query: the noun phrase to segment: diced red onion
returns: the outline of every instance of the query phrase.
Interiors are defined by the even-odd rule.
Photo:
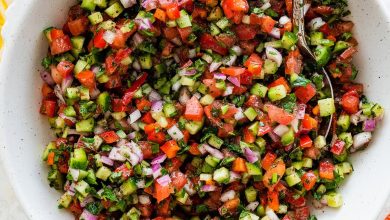
[[[279,142],[280,141],[280,137],[273,132],[269,132],[267,133],[274,143],[275,142]]]
[[[126,160],[126,156],[125,158],[120,152],[120,148],[115,147],[113,148],[112,148],[109,154],[109,157],[111,160],[122,161],[122,162]]]
[[[259,159],[258,155],[249,148],[250,147],[245,147],[244,150],[244,154],[247,160],[251,163],[253,163],[259,160]]]
[[[83,207],[84,207],[89,203],[93,202],[94,200],[94,198],[90,195],[88,195],[81,203],[80,201],[80,206]]]
[[[204,192],[211,192],[216,190],[218,188],[214,185],[204,185],[201,187],[201,191]]]
[[[376,124],[376,120],[371,118],[366,120],[363,123],[363,131],[367,132],[371,132],[375,130]]]
[[[150,168],[144,167],[143,166],[142,171],[145,176],[149,176],[153,175],[153,170]]]
[[[61,103],[65,103],[65,100],[63,96],[63,93],[59,85],[55,85],[54,89],[54,93],[55,95]]]
[[[249,203],[246,207],[247,210],[252,211],[253,211],[258,207],[259,203],[258,201],[254,201],[254,202]]]
[[[271,4],[268,2],[266,2],[266,3],[262,5],[260,9],[264,11],[271,7]]]
[[[149,97],[149,101],[153,102],[161,100],[162,98],[160,94],[154,90],[153,89],[150,93],[148,99]]]
[[[109,158],[105,156],[101,156],[101,159],[102,163],[107,164],[105,165],[113,166],[114,165],[114,161]]]
[[[242,54],[242,50],[239,46],[235,45],[230,49],[233,51],[234,51],[235,55],[240,56]]]
[[[296,134],[297,133],[299,132],[299,120],[296,118],[294,118],[291,122],[290,124]]]
[[[143,159],[143,154],[141,149],[137,143],[136,145],[136,143],[132,141],[128,144],[125,145],[128,146],[134,154],[135,153],[140,159],[141,162]]]
[[[184,72],[180,75],[188,76],[192,76],[196,74],[198,72],[194,69],[191,69],[189,70],[182,71]]]
[[[129,120],[130,118],[129,123],[131,124],[135,122],[139,119],[141,118],[141,113],[138,109],[134,111],[129,115]]]
[[[69,120],[70,121],[74,123],[77,121],[76,118],[67,116],[63,113],[60,113],[59,116],[60,118]]]
[[[180,89],[181,85],[180,81],[175,82],[172,86],[172,90],[176,92]]]
[[[273,132],[280,137],[284,135],[282,134],[284,134],[289,131],[289,128],[285,125],[280,124],[274,128]]]
[[[138,30],[147,30],[151,29],[152,25],[151,21],[147,18],[137,18],[135,19],[134,20],[134,21],[137,25],[138,26]]]
[[[61,83],[61,89],[62,93],[65,93],[66,89],[70,87],[72,84],[74,79],[72,75],[69,75],[63,79]]]
[[[140,71],[141,69],[141,68],[140,64],[138,60],[134,60],[133,65],[132,63],[132,67],[137,71]]]
[[[81,135],[82,133],[77,131],[75,130],[77,129],[68,129],[68,135]]]
[[[135,138],[136,136],[136,132],[132,132],[128,134],[128,138],[131,140]]]
[[[221,95],[225,96],[228,96],[234,93],[233,92],[234,87],[232,86],[226,86],[226,88],[223,94]]]
[[[103,35],[103,39],[109,44],[112,44],[116,36],[116,35],[117,34],[112,31],[109,30],[105,31]]]
[[[100,90],[96,87],[89,93],[91,94],[89,94],[91,99],[93,100],[97,98],[99,96],[100,92]]]
[[[199,175],[199,180],[202,181],[207,181],[212,180],[212,174],[205,174],[203,173]]]
[[[224,157],[221,151],[218,150],[212,147],[207,144],[203,144],[204,149],[213,156],[217,158],[218,159],[223,159]]]
[[[202,155],[206,153],[207,152],[205,148],[204,149],[204,144],[200,144],[199,146],[198,144],[198,149],[201,153]]]
[[[152,165],[156,164],[160,164],[164,162],[165,161],[167,157],[166,154],[160,154],[160,155],[154,158],[151,163]]]
[[[309,28],[313,31],[318,30],[320,28],[325,24],[327,23],[323,21],[321,17],[319,17],[312,19],[308,24]]]
[[[297,117],[296,115],[297,119],[303,119],[305,114],[306,109],[306,105],[304,104],[298,104]]]
[[[285,16],[280,17],[279,22],[279,24],[284,25],[291,21],[291,20],[288,16],[284,15]]]
[[[172,39],[171,42],[172,42],[178,46],[181,46],[182,44],[182,40],[181,42],[180,38],[176,37]],[[180,59],[177,54],[174,54],[173,57],[178,64],[180,61]]]
[[[79,219],[90,220],[98,220],[98,216],[96,216],[87,211],[87,209],[84,209],[82,213],[79,218]]]
[[[323,208],[324,207],[324,203],[323,205],[320,200],[313,199],[312,202],[312,203],[314,207],[314,208],[319,209]]]
[[[280,29],[275,27],[274,27],[269,34],[271,36],[277,39],[280,39],[280,34],[281,36]]]
[[[213,72],[217,70],[222,64],[222,62],[218,62],[214,61],[210,64],[209,71],[212,72]]]
[[[279,218],[272,209],[267,206],[266,209],[266,213],[267,217],[271,220],[279,220]]]
[[[220,201],[225,202],[234,198],[236,194],[234,190],[229,190],[225,192],[221,195],[220,200]]]
[[[171,179],[169,175],[167,175],[169,174],[165,175],[161,177],[156,180],[161,186],[167,186],[171,181]]]
[[[132,38],[132,43],[134,47],[136,47],[141,44],[144,40],[144,38],[139,33],[135,33],[133,37]]]
[[[75,194],[75,192],[73,191],[67,190],[69,191],[66,191],[67,194],[71,196],[74,196]]]
[[[179,99],[180,104],[185,105],[186,105],[186,104],[190,99],[190,95],[188,89],[185,87],[184,87],[180,90]]]
[[[196,192],[196,190],[195,190],[191,181],[187,180],[187,182],[184,186],[184,190],[191,196],[195,194]]]
[[[240,179],[241,179],[241,175],[239,173],[232,171],[230,171],[229,183],[235,182],[236,181]]]
[[[152,101],[151,110],[152,112],[157,113],[162,111],[163,107],[163,102],[161,101]]]
[[[235,120],[239,121],[240,120],[246,117],[245,116],[243,113],[243,111],[241,107],[239,108],[238,109],[238,110],[235,114],[234,116]]]
[[[272,47],[266,47],[266,54],[267,58],[272,60],[275,61],[278,65],[278,67],[280,67],[282,63],[283,58],[282,57],[281,53],[279,51]]]
[[[78,181],[79,176],[80,174],[80,170],[77,169],[69,168],[69,173],[71,174],[73,181]]]
[[[193,97],[197,98],[198,100],[203,96],[198,92],[197,92],[193,94]]]
[[[189,60],[179,68],[184,69],[191,66],[193,64],[192,60],[189,59]]]
[[[142,0],[142,4],[141,2],[142,7],[146,9],[146,11],[149,11],[157,8],[158,2],[157,0]]]
[[[237,55],[232,55],[228,56],[226,59],[225,58],[223,63],[228,66],[232,66],[236,60],[237,59]]]
[[[238,77],[229,76],[227,79],[236,86],[239,87],[240,87],[240,81]]]
[[[134,166],[138,164],[141,160],[141,158],[136,154],[131,152],[129,155],[129,162]]]
[[[172,4],[177,3],[177,0],[158,0],[158,1],[160,5],[160,6],[164,6]]]
[[[172,139],[176,140],[180,140],[184,138],[184,135],[179,128],[175,125],[172,126],[172,127],[167,130],[167,132],[172,138]]]
[[[358,134],[357,134],[353,136],[353,145],[351,151],[355,151],[365,146],[371,141],[372,137],[372,136],[371,132],[363,132]]]
[[[221,73],[214,73],[214,78],[217,79],[222,80],[226,80],[227,76]]]
[[[136,0],[120,0],[120,1],[122,4],[124,8],[129,8],[138,3],[137,2]]]
[[[195,58],[196,56],[196,49],[190,49],[188,53],[188,57],[191,58]]]
[[[125,146],[128,142],[128,141],[124,139],[120,139],[117,143],[116,146],[118,147]]]
[[[155,179],[161,175],[161,168],[162,168],[160,164],[154,164],[153,166],[152,164],[153,178]]]
[[[137,181],[136,184],[137,188],[141,189],[146,187],[145,186],[145,184],[146,186],[145,181],[144,179],[141,179]]]
[[[148,195],[140,195],[139,194],[138,199],[140,203],[140,204],[145,205],[147,205],[151,203],[151,201]]]
[[[52,74],[45,70],[40,72],[40,77],[41,75],[42,80],[50,86],[54,86],[56,84],[51,75]]]

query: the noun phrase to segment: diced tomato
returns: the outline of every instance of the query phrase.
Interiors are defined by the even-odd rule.
[[[48,116],[49,117],[54,117],[56,113],[57,104],[56,101],[48,100],[43,100],[41,105],[40,112],[40,113]]]
[[[310,211],[309,207],[305,206],[306,207],[301,207],[296,209],[295,212],[295,220],[305,220],[309,219],[310,215]]]
[[[283,176],[285,172],[286,168],[286,166],[283,160],[279,159],[275,161],[274,162],[266,172],[264,175],[263,179],[263,183],[265,187],[272,191],[279,182],[280,180]],[[278,176],[276,177],[278,177],[276,182],[273,182],[272,179],[275,174]]]
[[[276,191],[268,191],[267,194],[267,199],[268,207],[274,210],[274,211],[278,211],[279,209],[279,193]]]
[[[306,114],[305,113],[304,118],[302,121],[302,129],[305,131],[309,131],[313,129],[316,129],[318,125],[318,122],[308,114]]]
[[[67,23],[69,30],[73,36],[77,36],[82,34],[86,32],[88,28],[89,20],[88,21],[87,17],[81,17],[81,18],[71,21],[70,21]]]
[[[50,67],[51,75],[53,79],[56,84],[61,84],[63,80],[63,78],[64,78],[62,73],[58,71],[57,67],[55,65],[51,65]]]
[[[240,24],[236,26],[235,31],[237,35],[240,40],[250,40],[255,38],[257,32],[255,26],[251,25],[244,24]]]
[[[64,30],[59,29],[55,29],[55,28],[51,30],[50,33],[51,40],[52,40],[65,36],[64,32],[62,31]]]
[[[319,6],[315,7],[314,6],[313,11],[316,13],[322,15],[329,15],[333,13],[334,9],[332,7],[324,5]]]
[[[362,94],[364,90],[363,84],[357,83],[347,83],[343,84],[343,90],[344,90],[348,92],[349,91],[353,91],[353,90],[357,92],[358,94]]]
[[[286,79],[283,77],[279,77],[278,79],[274,81],[270,84],[269,83],[268,88],[274,87],[276,86],[283,85],[287,91],[287,93],[290,93],[291,92],[291,88],[290,88],[288,83]]]
[[[334,166],[332,162],[328,160],[323,160],[325,161],[321,161],[319,167],[319,174],[320,178],[329,180],[333,180],[334,178]]]
[[[54,93],[53,94],[54,90],[46,83],[44,83],[41,89],[41,91],[43,99],[45,99],[53,97]]]
[[[169,56],[171,54],[172,50],[174,47],[174,45],[172,43],[168,42],[167,41],[164,45],[164,47],[162,51],[161,55],[165,57]]]
[[[250,57],[248,58],[244,64],[248,69],[248,71],[252,73],[255,76],[260,76],[261,74],[262,69],[263,61],[260,57],[260,56],[255,53],[252,53]]]
[[[233,118],[236,113],[237,113],[238,109],[232,105],[230,105],[228,109],[225,113],[226,114],[221,114],[219,117],[222,119],[229,119]]]
[[[325,35],[329,35],[331,32],[331,30],[328,24],[327,23],[322,26],[321,27],[319,30],[321,32],[325,34]]]
[[[247,172],[246,163],[244,159],[239,157],[237,158],[233,161],[232,170],[235,172],[240,172],[238,173]]]
[[[233,77],[239,76],[245,72],[245,68],[239,67],[223,67],[221,68],[220,69],[221,73],[226,74],[224,75],[235,76]]]
[[[180,148],[175,140],[171,140],[169,141],[168,141],[162,146],[160,148],[167,156],[169,158],[174,158],[179,150],[180,150]]]
[[[189,150],[190,154],[197,156],[201,155],[201,152],[198,147],[199,147],[199,144],[195,143],[192,143],[190,146]]]
[[[228,137],[230,133],[231,134],[234,130],[234,126],[233,125],[228,123],[223,123],[225,124],[221,124],[223,125],[219,127],[217,135],[222,138]]]
[[[150,142],[151,141],[161,144],[164,143],[165,139],[166,140],[164,132],[150,132],[152,133],[148,133],[147,138]]]
[[[268,112],[268,115],[271,121],[277,122],[284,125],[288,125],[294,118],[294,116],[283,109],[278,107],[271,104],[266,104],[265,106]]]
[[[178,3],[173,3],[169,5],[166,8],[166,15],[167,15],[169,19],[174,20],[180,18],[180,13],[179,8],[177,4]]]
[[[306,103],[312,99],[316,94],[316,90],[315,86],[309,83],[305,86],[301,86],[296,88],[295,90],[295,94],[298,99],[303,103]]]
[[[223,33],[221,34],[220,34],[216,36],[215,37],[215,38],[218,42],[219,43],[223,46],[227,47],[225,48],[230,48],[234,46],[237,40],[235,36],[231,34]]]
[[[283,220],[291,220],[291,219],[287,213],[282,219]]]
[[[203,19],[207,17],[207,10],[203,8],[195,6],[195,7],[192,13],[192,18],[195,19],[199,17],[199,18]]]
[[[187,182],[187,178],[186,175],[179,171],[173,171],[171,175],[172,185],[175,187],[176,191],[180,191],[184,186]]]
[[[80,205],[80,203],[76,200],[74,200],[71,204],[68,209],[74,214],[78,216],[82,214],[83,210],[83,209]]]
[[[263,16],[261,19],[261,27],[262,31],[266,33],[270,33],[274,27],[276,23],[275,19],[274,21],[270,16]]]
[[[122,174],[122,178],[125,179],[126,179],[133,175],[133,170],[126,165],[127,164],[122,164],[122,165],[116,168],[115,171],[116,172],[121,172]]]
[[[141,111],[146,111],[150,109],[151,107],[151,102],[145,98],[141,98],[143,99],[137,99],[136,102],[137,109]]]
[[[166,20],[166,14],[164,10],[157,8],[154,14],[154,17],[159,20],[163,22],[167,21]]]
[[[355,91],[353,90],[346,93],[342,96],[341,103],[343,110],[350,114],[354,114],[359,111],[359,102],[360,104],[359,94]]]
[[[109,144],[117,142],[120,138],[119,137],[115,132],[116,131],[109,131],[105,132],[99,135],[105,142]]]
[[[164,218],[167,217],[170,215],[170,198],[168,198],[164,200],[159,204],[158,203],[157,210],[157,214],[160,216],[165,216],[165,217],[159,217],[152,219],[155,220],[165,220],[168,218]],[[151,211],[152,213],[152,210]]]
[[[121,99],[113,99],[111,104],[112,106],[112,107],[113,112],[123,112],[127,111],[127,107],[124,105],[122,103]]]
[[[147,124],[144,126],[144,130],[146,134],[149,134],[154,133],[162,128],[161,127],[158,123],[150,123],[152,124]]]
[[[181,38],[183,42],[188,42],[188,38],[192,32],[192,28],[191,27],[188,27],[184,28],[179,28],[177,29]]]
[[[301,72],[302,66],[302,57],[298,49],[297,49],[293,51],[290,51],[286,59],[285,66],[285,73],[290,75],[291,74],[295,73],[298,74]]]
[[[186,108],[185,110],[184,117],[189,120],[201,121],[203,118],[203,113],[204,113],[202,105],[200,104],[198,99],[194,96],[186,103]]]
[[[277,157],[277,155],[271,152],[267,152],[267,153],[264,157],[261,163],[262,164],[262,168],[266,170],[268,170],[271,166]]]
[[[124,95],[122,99],[122,101],[124,105],[128,105],[131,101],[136,91],[146,82],[148,75],[148,73],[144,72],[139,78],[133,82],[130,88],[126,90]]]
[[[309,148],[311,147],[313,143],[311,139],[308,135],[305,135],[301,137],[300,140],[300,147],[303,148]]]
[[[69,75],[73,73],[72,72],[74,68],[74,64],[68,61],[62,61],[60,62],[59,62],[57,66],[57,70],[62,74],[63,78],[65,78]]]
[[[268,133],[272,130],[272,127],[267,124],[263,125],[265,126],[259,126],[258,134],[256,135],[260,136],[263,136]]]
[[[231,18],[238,13],[238,14],[242,14],[238,12],[242,12],[246,13],[249,9],[249,6],[247,1],[245,0],[223,0],[222,3],[222,7],[224,11],[224,13],[227,18]]]
[[[247,143],[254,143],[256,139],[256,136],[247,128],[249,127],[245,127],[243,130],[243,140]]]
[[[224,93],[221,90],[216,87],[216,80],[214,79],[204,79],[203,82],[207,87],[210,95],[214,97],[218,97],[222,95]]]
[[[340,56],[340,59],[343,60],[351,59],[354,54],[358,52],[357,51],[356,47],[350,47],[344,51]]]
[[[143,158],[145,159],[149,159],[153,158],[153,153],[152,144],[146,141],[138,141],[137,143],[140,147],[143,154]]]
[[[303,175],[301,179],[303,186],[307,191],[311,190],[314,186],[317,180],[317,176],[311,171],[310,171],[308,172],[307,172]]]
[[[103,37],[105,31],[106,30],[102,29],[98,31],[95,35],[93,39],[93,43],[94,47],[101,49],[105,48],[107,44]]]
[[[286,8],[287,12],[289,17],[292,17],[293,13],[293,0],[285,0]]]
[[[163,28],[163,33],[166,39],[171,40],[172,40],[179,37],[179,33],[177,28],[169,27],[165,27],[167,28]]]
[[[219,45],[217,41],[216,41],[212,35],[208,34],[203,34],[200,39],[200,45],[202,49],[210,49],[217,53],[222,54],[220,55],[225,55],[228,53],[228,49]]]
[[[240,75],[240,84],[245,85],[251,85],[252,83],[253,78],[253,74],[250,72],[249,71],[245,71],[244,73]]]
[[[63,53],[64,53],[71,50],[72,49],[72,45],[69,36],[66,35],[59,37],[51,40],[53,41],[50,44],[51,54],[53,55],[57,55]]]
[[[171,193],[173,193],[173,189],[169,184],[165,186],[160,185],[156,180],[154,183],[154,198],[156,198],[158,203],[159,203],[170,196]]]
[[[339,140],[336,140],[334,144],[332,146],[330,150],[333,154],[338,155],[342,154],[345,146],[345,142],[338,139]]]
[[[84,70],[76,75],[76,77],[82,85],[90,89],[92,89],[94,88],[96,84],[95,79],[95,75],[92,71],[88,70]]]
[[[233,91],[233,93],[231,94],[236,95],[240,95],[244,94],[247,90],[247,87],[246,87],[242,85],[238,86],[240,87],[234,86]]]

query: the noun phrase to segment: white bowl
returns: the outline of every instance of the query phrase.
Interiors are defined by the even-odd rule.
[[[42,34],[42,30],[47,26],[56,25],[60,27],[66,16],[68,9],[75,1],[55,0],[29,0],[23,1],[17,0],[10,6],[7,16],[7,22],[3,32],[5,40],[5,45],[0,72],[0,145],[2,161],[19,200],[30,219],[72,219],[71,215],[65,211],[57,210],[57,200],[61,194],[48,187],[46,166],[41,160],[41,154],[45,146],[52,137],[52,133],[47,124],[47,119],[39,114],[41,80],[39,76],[40,63],[46,52],[48,45]],[[355,171],[347,180],[340,190],[344,198],[344,206],[339,209],[331,209],[317,211],[319,220],[334,219],[375,219],[379,213],[390,192],[390,158],[390,114],[388,114],[375,135],[374,140],[368,149],[351,156]],[[369,98],[382,104],[389,113],[390,107],[390,57],[388,51],[390,47],[390,27],[388,23],[390,17],[385,9],[390,9],[388,1],[373,0],[369,2],[365,0],[354,0],[349,3],[356,26],[355,31],[359,43],[359,53],[354,60],[360,71],[358,81],[365,83],[365,91]]]

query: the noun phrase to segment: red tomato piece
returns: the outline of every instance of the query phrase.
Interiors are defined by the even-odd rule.
[[[76,77],[82,85],[90,89],[93,89],[95,86],[96,85],[95,80],[95,75],[92,71],[88,70],[84,70],[76,75]]]
[[[316,90],[315,86],[309,83],[308,85],[304,86],[297,87],[295,90],[295,94],[298,99],[303,103],[306,103],[312,99],[316,94]]]
[[[274,87],[276,86],[283,85],[287,91],[287,93],[290,93],[291,91],[291,89],[288,82],[287,81],[284,77],[279,77],[278,79],[274,81],[270,84],[269,83],[268,88]]]
[[[240,40],[250,40],[255,38],[257,32],[255,26],[251,25],[244,24],[240,24],[236,26],[235,31]]]
[[[53,39],[50,45],[51,53],[52,55],[56,55],[59,54],[64,53],[71,50],[72,49],[72,45],[69,36],[66,35]]]
[[[334,178],[334,166],[332,162],[328,160],[323,160],[325,161],[321,161],[319,167],[319,174],[320,178],[329,180],[333,180]]]
[[[101,49],[105,48],[107,44],[103,37],[105,31],[106,30],[102,29],[100,30],[98,31],[100,32],[97,32],[93,39],[93,46],[97,48]]]
[[[105,132],[99,135],[105,142],[109,144],[117,142],[120,138],[119,137],[115,132],[116,131],[109,131]]]
[[[62,74],[63,78],[65,78],[69,75],[73,73],[72,72],[74,68],[74,64],[68,61],[62,61],[60,62],[59,62],[57,66],[57,70]]]
[[[174,20],[180,18],[180,14],[179,7],[177,4],[178,3],[174,3],[169,5],[166,7],[166,15],[167,15],[169,19]]]
[[[311,171],[310,171],[308,172],[307,172],[303,175],[301,179],[303,186],[307,191],[311,190],[314,186],[317,180],[317,176]]]
[[[57,105],[56,101],[48,100],[43,100],[41,105],[40,112],[40,113],[48,116],[49,117],[54,117],[56,113],[56,109]]]
[[[203,82],[208,88],[209,94],[214,97],[218,97],[222,95],[224,93],[221,90],[216,87],[216,80],[214,79],[204,79]]]
[[[82,34],[86,32],[88,28],[89,20],[88,21],[87,17],[81,17],[81,18],[71,21],[70,21],[67,23],[69,30],[73,36],[77,36]]]
[[[341,100],[341,104],[344,110],[345,111],[350,114],[354,114],[359,111],[359,102],[360,104],[359,94],[355,91],[353,90],[348,92],[343,95]]]
[[[311,138],[307,135],[305,135],[301,137],[300,140],[300,147],[303,148],[308,148],[312,147],[313,142],[312,142]]]
[[[170,158],[170,159],[175,157],[177,153],[180,149],[180,148],[175,140],[171,140],[169,141],[168,141],[162,146],[159,148],[168,156],[166,157]]]
[[[221,73],[226,74],[224,75],[235,76],[233,77],[239,76],[245,72],[246,71],[245,68],[239,67],[224,67],[220,68]]]
[[[310,210],[306,205],[305,207],[301,207],[296,209],[295,212],[295,220],[305,220],[309,219],[310,215]]]
[[[266,104],[265,106],[268,112],[268,115],[271,121],[277,122],[284,125],[288,125],[294,118],[294,116],[283,109],[278,107],[271,104]]]
[[[185,114],[184,112],[184,117],[189,120],[200,121],[203,119],[203,113],[204,113],[202,105],[200,104],[198,99],[194,96],[186,103]]]
[[[212,35],[208,34],[203,34],[200,39],[200,45],[202,49],[210,49],[217,53],[222,54],[220,55],[225,55],[228,53],[228,49],[218,44],[218,43],[214,38]]]
[[[334,144],[332,146],[330,150],[333,154],[338,155],[342,154],[345,146],[345,142],[340,140],[336,140]]]
[[[184,187],[184,186],[187,182],[187,178],[186,175],[179,171],[173,171],[171,175],[172,184],[178,192],[179,191]]]

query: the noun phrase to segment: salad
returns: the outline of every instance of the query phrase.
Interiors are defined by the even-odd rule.
[[[359,45],[351,32],[354,24],[344,18],[349,12],[345,0],[313,0],[304,6],[308,42],[316,58],[316,64],[305,59],[297,48],[297,34],[292,22],[293,0],[264,0],[260,1],[234,0],[141,0],[83,0],[70,8],[64,27],[47,27],[43,32],[50,46],[47,55],[41,62],[44,69],[40,74],[43,80],[41,113],[48,117],[49,123],[57,138],[47,145],[42,158],[49,168],[48,179],[51,187],[63,192],[57,206],[73,213],[76,219],[120,219],[124,220],[147,219],[166,219],[315,220],[315,216],[310,214],[310,202],[317,208],[326,206],[337,208],[343,205],[342,195],[336,190],[353,170],[348,156],[368,146],[377,125],[383,116],[384,110],[379,104],[371,102],[363,95],[363,85],[353,82],[358,72],[351,61]],[[335,91],[333,98],[318,69],[324,67],[330,73]],[[331,133],[326,137],[320,133],[321,124],[332,117]]]

